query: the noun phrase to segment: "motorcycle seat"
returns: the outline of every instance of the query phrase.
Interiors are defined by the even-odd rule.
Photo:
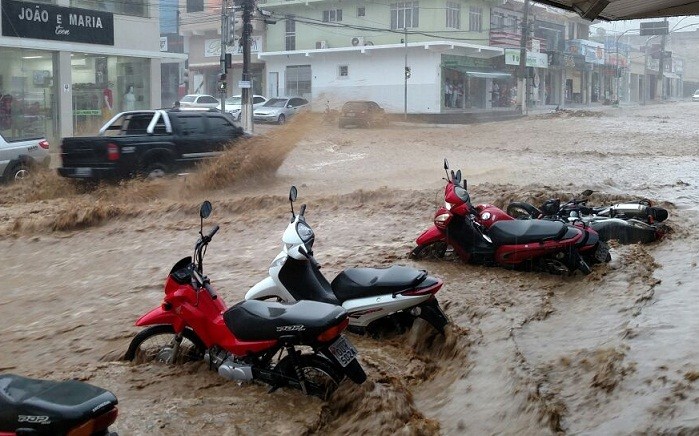
[[[499,221],[493,224],[488,231],[488,235],[496,245],[513,245],[537,242],[541,242],[545,240],[560,240],[564,238],[568,232],[569,226],[559,221],[554,221],[533,219],[531,220],[507,220]]]
[[[393,293],[403,291],[415,287],[425,280],[427,276],[426,271],[416,269],[411,267],[394,265],[388,268],[349,268],[340,273],[331,283],[332,289],[339,301],[343,302],[347,300]]]
[[[73,428],[114,409],[118,402],[114,394],[107,390],[82,382],[74,380],[60,382],[27,378],[12,374],[2,374],[0,378],[0,433],[7,431],[13,432],[18,429],[32,429],[38,434],[66,434]],[[19,422],[21,416],[24,418]]]
[[[340,306],[319,302],[307,300],[290,303],[280,302],[270,302],[255,300],[247,300],[236,304],[227,310],[223,316],[225,322],[230,331],[239,339],[245,341],[275,340],[283,336],[298,336],[303,339],[313,339],[329,328],[342,322],[347,316],[347,312]]]

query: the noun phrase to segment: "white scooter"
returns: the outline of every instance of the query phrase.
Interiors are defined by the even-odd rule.
[[[350,330],[362,334],[378,320],[393,320],[401,328],[409,327],[416,317],[423,318],[442,334],[448,321],[434,294],[443,286],[442,280],[428,275],[426,271],[404,266],[393,266],[386,268],[350,268],[343,271],[330,284],[319,270],[320,266],[313,256],[314,232],[306,222],[304,216],[306,205],[302,205],[299,215],[294,214],[293,202],[297,199],[297,189],[292,185],[289,196],[292,218],[282,237],[283,249],[269,266],[269,276],[252,287],[245,295],[245,300],[256,299],[260,300],[274,298],[282,301],[313,300],[339,305],[346,309],[350,318]]]

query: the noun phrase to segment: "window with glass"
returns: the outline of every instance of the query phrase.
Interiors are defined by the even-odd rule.
[[[330,10],[324,10],[323,13],[323,19],[322,17],[323,22],[341,22],[342,20],[342,9],[332,9]]]
[[[290,96],[305,96],[311,94],[311,81],[312,77],[310,65],[298,65],[294,66],[286,66],[286,94]]]
[[[365,15],[365,7],[358,7],[357,10],[357,16],[360,17],[364,17]]]
[[[507,29],[512,33],[519,33],[520,29],[519,28],[519,19],[517,16],[511,15],[507,17]]]
[[[71,0],[70,5],[74,7],[100,11],[110,12],[116,14],[143,17],[149,17],[148,9],[150,2],[147,0],[131,0],[127,1],[121,0]]]
[[[200,12],[204,11],[204,0],[186,0],[186,12],[190,13],[195,12]]]
[[[504,13],[500,12],[491,12],[491,31],[500,32],[504,32],[507,30],[505,26],[505,17]]]
[[[460,29],[460,4],[453,2],[446,2],[446,28]]]
[[[88,135],[95,134],[104,123],[119,112],[143,109],[151,109],[150,94],[150,60],[145,58],[138,58],[77,53],[72,53],[71,58],[71,68],[73,96],[72,106],[74,131],[76,135]]]
[[[295,41],[296,31],[295,20],[293,15],[287,15],[285,22],[285,50],[295,50]]]
[[[470,6],[469,11],[469,31],[474,32],[482,32],[482,20],[483,12],[482,7],[474,6]]]
[[[6,140],[11,141],[40,137],[47,137],[50,141],[54,139],[58,118],[56,91],[57,85],[54,80],[56,65],[53,52],[16,48],[0,47],[0,115],[0,132]]]
[[[419,2],[404,2],[400,3],[391,3],[391,29],[417,28],[419,25]]]

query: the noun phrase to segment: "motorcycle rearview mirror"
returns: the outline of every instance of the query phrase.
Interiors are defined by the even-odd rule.
[[[202,204],[200,208],[200,234],[203,235],[203,219],[208,218],[210,215],[212,211],[212,207],[211,203],[207,200],[202,203]]]
[[[588,197],[593,194],[594,191],[588,189],[584,191],[581,194],[582,197]]]
[[[202,203],[202,204],[200,208],[200,216],[202,220],[209,217],[212,211],[212,204],[207,200]]]
[[[456,185],[460,184],[462,179],[462,175],[461,170],[457,170],[456,175],[456,179],[455,181]]]
[[[292,220],[295,219],[295,215],[293,206],[293,202],[296,201],[298,193],[296,187],[292,185],[290,189],[289,196],[289,200],[291,205],[292,219]]]
[[[447,176],[447,180],[449,178],[449,174],[448,170],[449,168],[448,161],[445,157],[444,159],[444,169]]]

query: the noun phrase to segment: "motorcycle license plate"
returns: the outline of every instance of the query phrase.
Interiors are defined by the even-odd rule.
[[[605,262],[607,259],[609,252],[609,247],[606,243],[600,242],[595,253],[595,259],[599,261],[600,262]]]
[[[342,367],[346,367],[348,365],[354,360],[358,353],[354,347],[346,337],[340,336],[334,343],[329,346],[329,350],[334,357],[335,357]]]

